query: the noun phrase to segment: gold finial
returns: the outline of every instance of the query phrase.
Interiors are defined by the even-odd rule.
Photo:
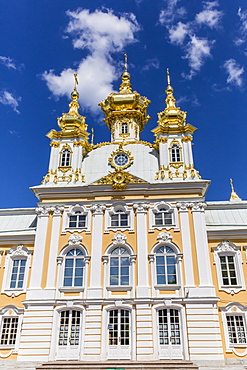
[[[75,73],[74,76],[75,81],[74,90],[76,90],[76,85],[80,84],[79,83],[77,78],[78,74]]]
[[[176,108],[176,101],[173,95],[173,89],[170,83],[170,74],[169,69],[168,67],[166,71],[167,75],[167,81],[168,85],[165,91],[167,95],[166,102],[167,108],[172,108],[170,109]]]
[[[167,82],[169,86],[170,84],[170,75],[169,68],[167,68],[166,72],[167,70]]]
[[[233,200],[237,201],[236,200],[240,201],[242,200],[237,194],[234,189],[233,182],[231,178],[230,180],[231,192],[230,201],[235,201]]]
[[[130,81],[130,75],[128,71],[127,56],[127,54],[124,54],[124,72],[122,74],[121,79],[122,77],[122,82],[120,86],[120,92],[123,93],[132,93],[132,87]]]

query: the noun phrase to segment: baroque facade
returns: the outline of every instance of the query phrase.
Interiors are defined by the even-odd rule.
[[[199,365],[210,366],[247,363],[247,301],[246,294],[247,272],[247,203],[239,198],[232,188],[230,201],[205,202],[205,195],[210,182],[202,179],[193,164],[192,141],[195,127],[186,122],[186,113],[177,107],[168,75],[168,85],[166,91],[166,107],[158,116],[158,125],[153,131],[156,140],[152,143],[140,141],[140,134],[150,118],[147,113],[149,100],[132,90],[129,74],[125,65],[119,92],[110,94],[100,105],[111,134],[110,142],[89,144],[86,120],[79,113],[78,93],[75,85],[68,113],[63,114],[58,120],[59,131],[52,130],[46,135],[50,138],[51,151],[48,171],[41,185],[31,187],[39,202],[37,208],[0,210],[0,365],[4,368],[35,368],[36,364],[59,360],[92,361],[120,360],[147,361],[170,359],[190,360]]]

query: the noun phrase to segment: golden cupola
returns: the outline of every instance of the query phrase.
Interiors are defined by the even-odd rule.
[[[130,80],[130,75],[128,71],[127,60],[127,56],[124,54],[124,71],[121,77],[123,79],[118,93],[111,93],[108,97],[99,104],[105,115],[105,121],[110,131],[111,131],[112,141],[119,143],[124,141],[129,142],[136,142],[140,140],[140,133],[150,118],[147,112],[147,108],[150,102],[146,97],[141,96],[136,91],[132,91],[132,86]]]
[[[78,83],[77,76],[75,73],[75,84],[74,89],[71,95],[72,100],[69,105],[69,113],[63,113],[61,117],[58,118],[58,125],[62,131],[51,130],[47,135],[50,139],[82,138],[88,144],[88,138],[89,134],[87,131],[87,126],[88,126],[85,122],[85,117],[80,115],[78,111],[80,107],[78,100],[79,98],[79,94],[76,87]]]

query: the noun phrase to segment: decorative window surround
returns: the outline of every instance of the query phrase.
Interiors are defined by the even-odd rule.
[[[112,240],[113,241],[110,246],[106,249],[105,255],[102,257],[103,263],[105,266],[105,282],[106,290],[109,291],[130,291],[134,285],[134,283],[133,278],[134,280],[133,264],[136,260],[136,255],[134,255],[132,247],[126,242],[127,237],[123,234],[119,232],[117,232]],[[125,255],[129,257],[129,284],[127,285],[110,285],[110,263],[111,255],[112,251],[117,248],[124,248],[128,254]]]
[[[65,210],[63,222],[62,234],[66,234],[67,231],[72,232],[70,233],[86,231],[86,233],[90,233],[90,229],[91,215],[88,209],[81,205],[78,204],[71,206],[69,209]],[[81,212],[80,216],[81,215],[86,216],[85,223],[85,227],[70,227],[69,224],[70,220],[70,216],[76,215],[75,212]]]
[[[166,229],[167,230],[174,229],[175,231],[179,231],[178,224],[178,215],[177,210],[175,206],[174,207],[170,204],[162,201],[163,202],[155,203],[149,210],[149,232],[154,232],[155,229],[160,230]],[[156,225],[155,218],[155,214],[159,213],[161,209],[166,209],[167,213],[171,213],[172,217],[172,224]]]
[[[30,266],[30,262],[32,251],[22,245],[18,245],[18,246],[12,248],[6,252],[7,256],[6,257],[4,268],[5,269],[2,288],[2,293],[6,294],[6,295],[14,297],[26,292],[26,289],[29,271]],[[24,276],[23,283],[21,288],[10,288],[11,278],[13,272],[13,268],[14,262],[19,260],[24,260],[27,262],[25,263]],[[17,277],[19,277],[19,272]]]
[[[231,353],[233,352],[236,356],[242,357],[246,356],[247,352],[247,306],[245,306],[237,302],[232,302],[223,307],[219,307],[222,312],[222,317],[225,335],[226,345],[226,352]],[[246,343],[231,343],[230,335],[232,336],[233,332],[235,334],[237,339],[238,331],[234,331],[235,327],[236,319],[242,324],[241,329],[242,327],[242,338],[245,338]],[[227,316],[235,316],[233,319],[233,324],[232,328],[229,333],[229,326],[227,323]],[[242,348],[246,348],[246,350],[242,353]],[[241,349],[241,352],[238,352],[238,348]]]
[[[169,232],[163,231],[158,234],[157,238],[158,242],[156,243],[152,249],[151,253],[148,257],[151,264],[151,272],[154,290],[177,290],[181,288],[181,263],[183,256],[183,254],[181,254],[179,249],[177,245],[171,241],[172,238]],[[173,257],[175,254],[176,266],[176,284],[157,284],[156,260],[156,253],[162,246],[171,248],[174,252]]]
[[[112,231],[123,231],[128,230],[129,232],[133,232],[134,230],[134,219],[133,208],[129,207],[124,204],[119,202],[112,205],[112,207],[106,211],[105,224],[105,233],[107,233],[111,230]],[[128,225],[126,226],[112,226],[112,220],[111,216],[118,213],[115,212],[119,210],[123,211],[127,216],[128,214]]]
[[[20,337],[20,328],[21,328],[24,309],[21,309],[13,305],[8,305],[1,309],[0,310],[0,343],[2,338],[3,332],[3,325],[5,320],[6,322],[8,318],[13,320],[10,320],[10,325],[12,325],[12,321],[17,318],[18,320],[16,335],[15,339],[13,344],[0,344],[0,353],[0,358],[6,358],[12,354],[16,354],[18,350]],[[1,349],[9,349],[9,352],[3,354],[1,353]]]
[[[83,237],[78,234],[75,233],[70,236],[68,240],[69,244],[68,244],[61,250],[60,254],[57,258],[58,270],[58,288],[60,292],[82,292],[87,285],[87,275],[88,265],[91,257],[88,254],[87,250],[84,245],[81,244]],[[83,277],[83,282],[82,286],[64,286],[64,282],[65,262],[67,253],[73,249],[80,249],[83,253],[83,259],[85,264],[84,268]]]
[[[214,252],[214,264],[216,265],[218,281],[219,290],[222,290],[233,295],[233,294],[237,293],[242,290],[245,290],[245,285],[242,267],[242,263],[243,263],[241,255],[241,247],[236,245],[232,243],[227,240],[224,240],[216,246],[212,248]],[[221,264],[220,257],[225,257],[229,256],[233,257],[234,268],[236,273],[236,277],[237,285],[224,285],[223,281]],[[226,265],[229,264],[227,259]]]

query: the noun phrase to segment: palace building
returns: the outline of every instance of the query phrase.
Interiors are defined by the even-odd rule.
[[[99,104],[105,115],[105,122],[110,132],[110,142],[90,143],[85,118],[79,114],[78,92],[75,84],[68,113],[64,113],[58,120],[58,130],[53,129],[47,135],[50,140],[51,151],[48,171],[41,184],[31,188],[38,199],[37,208],[0,209],[0,366],[4,369],[45,369],[52,368],[63,369],[63,364],[75,364],[94,363],[125,364],[165,363],[179,361],[190,369],[200,366],[210,369],[214,366],[242,368],[247,362],[247,202],[240,199],[233,189],[229,201],[206,202],[205,197],[210,181],[202,179],[194,165],[192,143],[195,127],[186,122],[186,113],[177,107],[169,77],[164,110],[158,114],[157,126],[153,129],[154,143],[141,141],[140,135],[149,121],[147,110],[150,101],[132,89],[126,64],[119,91],[112,93]]]

